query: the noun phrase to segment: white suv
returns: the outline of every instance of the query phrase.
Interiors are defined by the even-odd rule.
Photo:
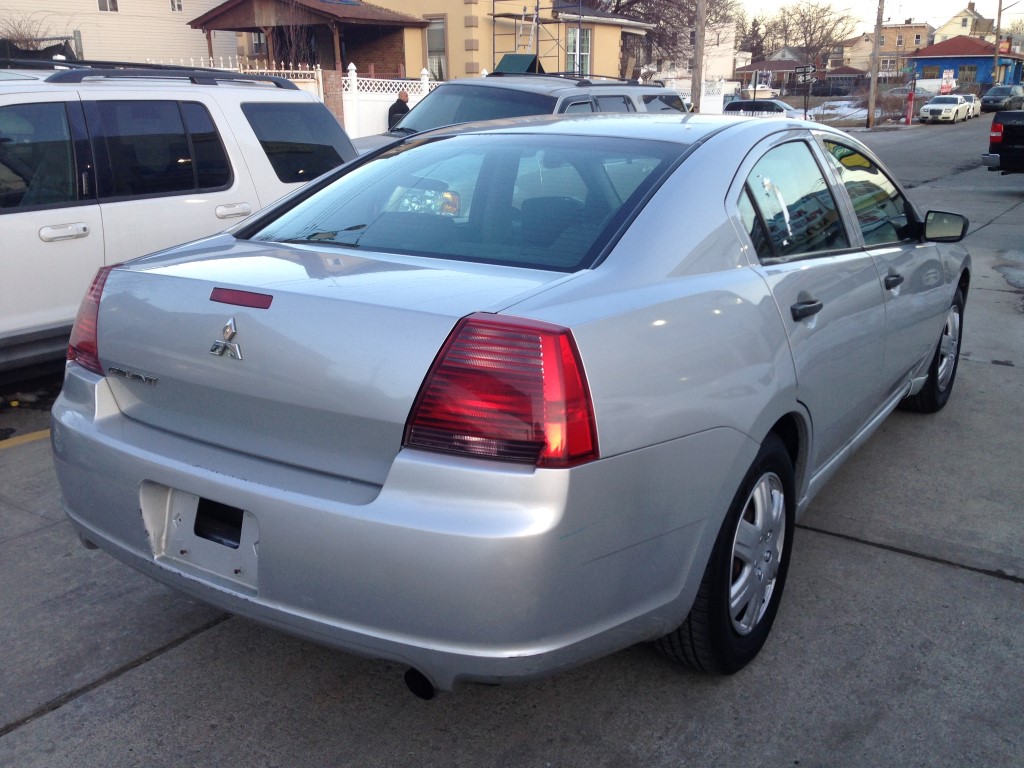
[[[221,231],[302,184],[357,155],[343,129],[320,101],[282,78],[250,76],[221,71],[156,68],[108,68],[61,62],[62,68],[52,72],[24,69],[0,71],[0,263],[4,296],[0,304],[0,373],[62,358],[78,305],[98,268]]]

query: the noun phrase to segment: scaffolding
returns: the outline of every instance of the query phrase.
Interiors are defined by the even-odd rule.
[[[562,20],[555,15],[557,11],[571,10],[571,5],[553,5],[551,0],[544,4],[535,0],[532,6],[524,4],[524,0],[492,0],[492,71],[506,54],[534,54],[547,72],[578,71],[579,51],[567,51],[570,26],[579,29],[580,22],[573,23]],[[570,66],[569,54],[575,55],[576,66]],[[582,37],[578,32],[574,39],[578,42]]]

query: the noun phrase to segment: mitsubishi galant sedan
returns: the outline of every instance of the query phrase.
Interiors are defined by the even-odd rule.
[[[752,661],[766,641],[783,597],[797,518],[843,461],[900,405],[926,413],[943,408],[954,384],[972,261],[960,244],[968,221],[955,213],[919,211],[869,150],[842,132],[811,123],[722,117],[651,116],[535,118],[426,133],[333,170],[230,232],[100,270],[82,303],[70,343],[64,389],[53,411],[52,445],[67,514],[83,539],[174,588],[235,613],[347,651],[403,663],[409,688],[424,698],[467,681],[494,683],[548,675],[645,640],[672,658],[709,673],[730,674]]]

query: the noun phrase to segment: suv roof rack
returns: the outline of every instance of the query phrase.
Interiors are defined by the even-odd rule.
[[[636,79],[622,78],[615,76],[589,75],[583,76],[573,72],[515,72],[517,73],[495,71],[488,73],[487,77],[521,77],[559,79],[564,80],[574,80],[576,85],[580,87],[611,85],[627,85],[634,86],[651,85],[664,87],[664,83],[659,81],[648,84],[643,83]]]
[[[0,59],[0,68],[15,69],[51,69],[57,71],[45,78],[47,82],[62,83],[80,83],[87,79],[97,78],[114,79],[143,79],[166,78],[187,80],[191,83],[205,85],[216,85],[220,82],[242,82],[271,84],[279,88],[297,90],[297,86],[286,78],[273,75],[243,73],[220,69],[130,62],[92,60],[76,60]]]

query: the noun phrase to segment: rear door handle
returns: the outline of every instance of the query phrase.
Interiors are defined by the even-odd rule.
[[[810,299],[795,303],[791,307],[791,313],[794,321],[799,321],[807,317],[813,316],[823,309],[823,303],[819,300]]]
[[[901,285],[904,281],[904,277],[900,274],[890,274],[885,277],[884,282],[885,288],[891,290]]]
[[[52,242],[85,237],[89,234],[89,226],[83,222],[77,222],[64,224],[44,226],[38,232],[39,238],[45,242]]]
[[[251,212],[251,206],[247,203],[236,203],[232,204],[220,205],[215,208],[215,213],[218,218],[224,219],[236,217],[248,216]]]

